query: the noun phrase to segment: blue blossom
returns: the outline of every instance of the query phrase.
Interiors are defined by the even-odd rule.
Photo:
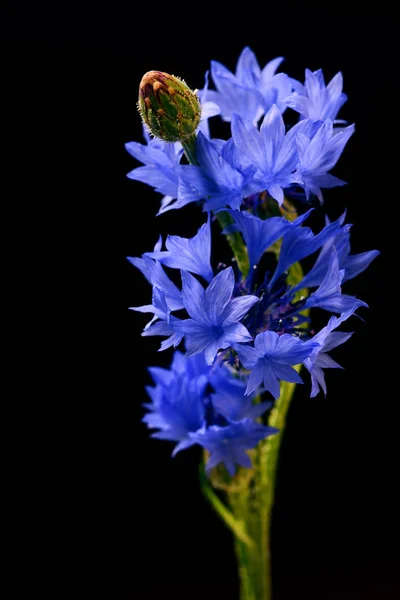
[[[223,233],[229,233],[235,231],[239,231],[242,235],[246,245],[249,257],[250,267],[257,265],[265,251],[280,238],[287,230],[296,226],[286,219],[279,217],[273,217],[263,220],[255,216],[248,212],[230,211],[231,216],[234,220],[234,224],[227,227]]]
[[[155,388],[147,387],[146,389],[153,402],[145,405],[149,411],[143,419],[150,429],[157,429],[161,430],[151,435],[155,438],[179,442],[173,452],[173,456],[181,450],[189,447],[196,442],[190,436],[190,432],[195,432],[203,427],[205,415],[204,394],[206,382],[203,378],[190,379],[185,375],[178,376],[174,373],[167,372],[163,381],[162,370],[158,369],[156,374],[157,384]]]
[[[192,238],[184,238],[177,236],[172,236],[168,235],[166,242],[167,251],[158,251],[147,253],[148,256],[171,268],[175,268],[188,271],[200,275],[206,280],[210,282],[213,277],[213,271],[210,263],[211,247],[211,237],[210,214],[206,223],[202,225],[197,234]]]
[[[311,138],[302,132],[297,134],[296,139],[299,162],[295,173],[293,177],[294,181],[304,188],[308,199],[310,192],[318,197],[321,202],[323,201],[321,188],[328,188],[345,185],[344,181],[328,173],[336,164],[347,142],[355,130],[353,124],[337,132],[333,130],[333,123],[329,118],[318,130],[316,134]]]
[[[284,100],[287,105],[299,113],[304,118],[325,120],[330,119],[334,121],[340,109],[347,99],[347,95],[342,92],[343,84],[343,78],[341,72],[336,74],[327,86],[325,84],[322,69],[312,72],[306,68],[305,75],[305,82],[304,86],[299,83],[292,80],[295,88],[295,93]]]
[[[244,118],[254,123],[275,103],[279,106],[280,110],[285,110],[286,104],[282,100],[292,92],[292,82],[284,73],[276,75],[275,71],[283,60],[282,56],[271,61],[261,70],[254,54],[249,47],[245,47],[238,60],[235,74],[231,73],[225,66],[215,60],[211,62],[211,75],[218,91],[208,91],[208,98],[220,106],[222,119],[229,122],[235,112]]]
[[[239,115],[233,115],[232,122],[232,135],[242,161],[257,167],[254,184],[256,191],[262,191],[266,189],[273,198],[281,205],[284,199],[283,189],[291,186],[294,182],[293,176],[298,160],[298,154],[296,140],[296,136],[302,133],[310,136],[314,135],[320,126],[321,122],[308,120],[299,122],[285,134],[285,125],[281,113],[275,103],[265,116],[260,131],[251,123],[242,119]]]
[[[183,342],[185,354],[175,350],[169,370],[153,366],[149,370],[154,384],[146,388],[150,399],[144,421],[157,438],[175,442],[174,454],[197,443],[209,452],[207,471],[222,463],[233,476],[238,466],[252,467],[248,452],[277,429],[261,425],[260,418],[280,395],[280,382],[303,383],[297,368],[303,363],[311,375],[313,397],[322,389],[326,393],[324,368],[341,368],[327,353],[352,336],[335,330],[365,302],[342,293],[341,284],[362,272],[379,253],[374,250],[352,256],[350,246],[350,225],[345,224],[345,215],[327,225],[317,234],[303,225],[311,210],[291,222],[279,216],[261,220],[256,216],[273,197],[281,206],[286,191],[294,195],[303,187],[307,199],[312,193],[322,201],[322,189],[345,184],[331,173],[355,127],[333,128],[344,100],[342,74],[338,73],[327,86],[321,71],[306,71],[304,86],[277,70],[283,59],[279,57],[261,69],[253,52],[247,46],[241,53],[234,74],[218,62],[211,62],[211,72],[216,90],[208,90],[208,72],[203,89],[198,94],[203,109],[191,165],[181,164],[182,145],[153,139],[145,132],[145,145],[133,142],[126,145],[127,151],[144,165],[133,170],[127,177],[149,184],[164,196],[159,214],[199,201],[208,218],[192,238],[168,235],[163,248],[161,236],[152,251],[128,260],[141,271],[152,286],[152,303],[131,309],[152,316],[144,328],[142,336],[163,336],[160,351]],[[236,282],[233,268],[224,268],[214,277],[211,261],[211,211],[228,211],[234,222],[223,233],[239,232],[244,240],[251,268],[247,277],[238,277]],[[232,136],[230,140],[211,139],[207,119],[218,114],[231,125]],[[311,320],[303,311],[315,307],[336,313],[320,332],[303,325]],[[292,286],[291,266],[314,253],[319,253],[314,265],[297,286]],[[258,276],[261,258],[280,239],[275,272]],[[287,132],[282,115],[288,105],[300,114],[299,122]],[[182,290],[165,274],[164,267],[181,270]],[[271,393],[271,401],[258,403],[258,396],[265,391]],[[309,296],[297,299],[302,288],[314,288]],[[186,318],[177,317],[174,312],[186,309]]]
[[[245,420],[222,427],[215,425],[197,432],[189,434],[194,443],[197,443],[204,447],[210,454],[206,467],[208,475],[212,469],[220,463],[224,464],[231,476],[235,474],[237,465],[249,468],[252,466],[251,460],[246,451],[253,448],[263,439],[278,432],[276,428],[264,426],[256,423],[250,419],[243,419]]]
[[[272,331],[267,330],[257,335],[254,341],[254,347],[241,344],[234,344],[241,362],[246,369],[250,370],[250,375],[245,394],[250,394],[263,383],[266,390],[270,392],[277,399],[280,395],[280,380],[296,383],[302,383],[301,376],[291,367],[303,362],[311,353],[314,347],[312,343],[303,342],[297,337],[287,334],[279,335]]]
[[[144,337],[157,336],[167,336],[167,339],[161,343],[160,350],[165,350],[172,346],[177,347],[183,338],[183,335],[177,331],[176,326],[180,320],[170,314],[170,309],[165,302],[165,298],[160,290],[153,288],[153,305],[148,305],[134,308],[132,309],[141,312],[154,312],[154,317],[145,327],[141,335]],[[157,297],[157,293],[154,295],[154,290],[158,293],[162,300],[160,302]]]
[[[180,375],[186,375],[191,380],[199,378],[204,378],[209,383],[212,371],[210,366],[206,362],[203,354],[201,354],[190,356],[185,356],[181,351],[175,351],[173,357],[170,369],[174,374]]]
[[[171,309],[168,306],[165,297],[164,293],[158,288],[154,285],[152,296],[152,304],[148,305],[144,305],[137,307],[130,307],[130,310],[133,310],[137,312],[148,313],[152,313],[154,316],[145,328],[146,329],[152,325],[155,320],[160,319],[168,322],[169,321]]]
[[[130,263],[140,270],[153,287],[152,304],[139,307],[131,307],[131,309],[140,312],[149,312],[154,314],[154,318],[147,324],[142,333],[144,337],[160,335],[161,336],[168,336],[168,339],[163,341],[160,349],[163,350],[168,348],[173,345],[176,347],[181,341],[183,336],[174,330],[173,326],[179,319],[170,315],[170,311],[179,310],[184,308],[181,291],[175,285],[168,277],[159,262],[150,258],[144,254],[142,258],[136,257],[127,257]],[[161,250],[161,236],[153,248],[156,253]]]
[[[207,364],[203,353],[190,356],[186,356],[179,351],[175,351],[171,365],[169,369],[154,367],[148,369],[155,383],[160,383],[169,386],[175,377],[185,377],[190,381],[197,380],[203,384],[206,397],[207,393],[211,399],[216,415],[220,415],[230,421],[238,421],[248,417],[255,419],[265,412],[271,405],[270,401],[253,404],[254,395],[245,397],[246,379],[238,377],[237,371],[222,361],[216,361],[212,367]]]
[[[376,250],[369,251],[353,255],[350,254],[350,233],[351,225],[347,224],[340,229],[336,236],[329,239],[322,247],[318,257],[314,265],[301,282],[297,285],[295,289],[315,287],[321,284],[328,269],[330,260],[332,247],[336,248],[339,264],[339,268],[344,271],[343,283],[353,278],[366,269],[369,265],[380,253]],[[336,221],[343,226],[346,212]]]
[[[264,98],[264,112],[267,112],[275,104],[282,114],[287,109],[286,97],[293,91],[293,80],[284,73],[275,74],[277,69],[283,61],[284,57],[278,57],[267,63],[261,72],[260,82],[261,92]]]
[[[330,258],[329,265],[324,278],[321,284],[314,293],[307,297],[303,309],[316,307],[336,313],[341,313],[362,306],[367,307],[368,305],[352,296],[341,293],[341,285],[344,275],[344,270],[339,270],[339,263],[336,250],[333,246]]]
[[[259,77],[259,67],[253,53],[246,47],[242,52],[238,60],[236,74],[231,73],[225,66],[216,61],[211,61],[211,74],[217,91],[209,91],[209,98],[219,106],[221,110],[221,117],[226,121],[230,121],[233,113],[239,113],[254,123],[263,115],[263,98],[257,85]]]
[[[327,352],[347,341],[351,337],[352,333],[332,332],[353,314],[357,307],[355,306],[338,317],[332,316],[326,326],[312,338],[311,343],[319,344],[314,348],[309,357],[306,358],[303,363],[311,375],[312,385],[311,397],[315,397],[319,392],[321,387],[326,395],[327,392],[323,368],[343,368],[330,357]]]
[[[276,280],[293,264],[312,254],[322,246],[330,239],[335,237],[340,227],[340,222],[335,222],[329,224],[322,229],[319,234],[315,235],[309,227],[294,227],[287,229],[284,235],[280,252],[277,266],[273,276],[269,283],[269,289],[271,289]],[[311,209],[292,223],[295,225],[301,223],[307,218],[311,211]]]
[[[148,133],[144,128],[144,136],[147,143],[146,145],[135,142],[130,142],[125,145],[126,150],[135,158],[146,166],[136,168],[127,174],[128,178],[145,183],[154,187],[156,191],[164,195],[161,204],[161,209],[167,206],[171,201],[177,197],[178,191],[178,173],[177,168],[182,157],[183,149],[179,142],[176,143],[164,142],[157,138],[150,138]]]
[[[196,142],[197,155],[199,166],[189,165],[182,165],[179,170],[179,183],[178,198],[176,202],[167,206],[165,210],[180,208],[189,203],[205,199],[204,210],[208,211],[212,210],[216,211],[229,206],[234,209],[239,209],[243,199],[254,190],[248,187],[257,167],[249,166],[241,170],[236,161],[235,150],[232,141],[225,142],[221,140],[209,140],[199,131]]]
[[[235,380],[241,383],[241,387],[237,386],[236,393],[225,394],[221,392],[217,393],[211,394],[212,404],[216,412],[224,417],[229,421],[239,421],[245,418],[256,419],[266,412],[272,406],[272,402],[261,402],[254,405],[252,396],[245,396],[245,384],[239,380]]]
[[[148,281],[154,286],[162,290],[168,305],[172,311],[184,308],[181,292],[173,282],[169,278],[164,271],[161,265],[158,261],[152,259],[144,254],[142,258],[136,257],[127,257],[127,260],[134,266],[139,269]],[[159,252],[161,248],[161,236],[154,248],[154,252]]]
[[[219,349],[226,349],[234,343],[251,341],[251,337],[245,326],[239,322],[255,303],[258,302],[258,298],[250,295],[232,298],[235,282],[233,270],[229,267],[218,274],[211,282],[205,291],[201,284],[189,273],[182,270],[182,296],[185,307],[191,318],[174,323],[175,331],[185,336],[187,345],[187,355],[197,354],[204,351],[207,364],[211,365]]]

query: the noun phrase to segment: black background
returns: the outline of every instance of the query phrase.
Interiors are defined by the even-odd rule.
[[[262,65],[278,55],[287,57],[281,70],[303,81],[304,68],[323,68],[327,82],[341,69],[348,100],[340,114],[357,127],[334,173],[348,182],[348,186],[327,191],[325,209],[335,219],[347,206],[354,253],[376,248],[382,253],[365,273],[347,284],[345,291],[363,298],[371,308],[359,310],[366,323],[353,318],[347,329],[357,332],[334,356],[346,369],[327,373],[328,396],[310,399],[308,375],[291,408],[282,448],[272,531],[274,598],[363,599],[399,598],[398,443],[396,353],[387,345],[397,331],[396,268],[389,268],[391,226],[394,221],[396,171],[389,167],[397,100],[392,87],[395,43],[390,15],[374,12],[348,16],[343,6],[326,15],[307,5],[243,14],[247,6],[220,18],[204,6],[197,6],[198,16],[178,7],[143,6],[127,9],[23,7],[17,3],[6,9],[2,35],[6,85],[12,96],[5,123],[11,126],[17,168],[6,204],[15,210],[12,253],[23,290],[22,303],[28,298],[39,308],[33,324],[46,351],[33,380],[40,399],[24,413],[37,421],[41,434],[31,440],[30,452],[41,459],[24,458],[25,502],[28,558],[39,550],[40,564],[32,578],[61,598],[69,587],[90,597],[130,598],[239,598],[231,536],[201,497],[197,479],[198,449],[183,452],[172,461],[170,444],[150,439],[142,421],[148,365],[167,365],[171,353],[157,354],[158,340],[139,336],[147,318],[127,308],[148,303],[150,287],[124,257],[137,256],[152,248],[160,232],[192,237],[203,221],[203,215],[193,206],[155,218],[161,197],[144,185],[127,179],[125,174],[139,164],[124,151],[126,141],[141,141],[141,123],[135,107],[140,79],[147,70],[158,69],[182,76],[192,88],[201,87],[211,59],[219,60],[233,71],[242,47],[250,45]],[[23,357],[28,365],[34,358],[36,345],[28,334],[22,337]],[[225,249],[220,240],[213,255],[214,266]],[[321,226],[321,216],[313,216],[315,226]],[[315,315],[323,325],[325,315]]]

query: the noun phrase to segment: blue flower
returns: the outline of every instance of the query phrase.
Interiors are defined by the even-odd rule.
[[[206,467],[208,475],[213,468],[220,463],[224,464],[232,477],[236,471],[236,464],[248,468],[252,466],[251,460],[246,451],[253,448],[263,439],[278,432],[276,428],[264,426],[256,423],[250,419],[245,419],[237,423],[233,423],[225,427],[221,427],[215,425],[197,432],[189,434],[194,443],[197,443],[204,447],[210,454]]]
[[[137,307],[130,307],[130,310],[143,313],[153,313],[154,317],[152,319],[145,328],[145,330],[152,325],[155,320],[160,319],[168,322],[169,321],[171,309],[168,306],[165,297],[164,293],[158,288],[154,285],[152,296],[152,305],[145,305]]]
[[[296,365],[302,362],[310,355],[314,345],[302,341],[297,337],[287,334],[279,335],[272,331],[267,330],[257,335],[254,341],[254,347],[239,344],[235,344],[235,348],[244,367],[251,371],[246,391],[246,395],[250,394],[263,383],[266,390],[270,392],[277,399],[280,395],[280,380],[296,383],[303,383],[301,378],[291,365]]]
[[[161,204],[161,209],[167,206],[171,201],[177,197],[178,191],[178,173],[177,169],[183,152],[183,148],[179,142],[175,143],[164,142],[156,138],[150,138],[148,133],[144,128],[144,136],[148,145],[141,144],[136,142],[130,142],[125,145],[126,150],[135,158],[146,166],[136,168],[127,174],[128,178],[145,183],[154,187],[156,191],[164,195]]]
[[[168,336],[168,339],[163,341],[159,350],[164,350],[172,346],[176,347],[181,341],[183,336],[175,330],[174,325],[180,320],[170,314],[171,310],[167,303],[163,292],[154,285],[153,289],[152,304],[138,307],[131,307],[132,310],[145,313],[149,312],[154,314],[153,318],[145,327],[141,335],[144,337],[157,336]]]
[[[290,78],[283,73],[276,75],[275,71],[283,60],[282,56],[271,61],[261,70],[254,54],[249,47],[245,47],[239,57],[235,74],[231,73],[225,66],[215,60],[211,62],[211,75],[218,91],[208,91],[208,98],[220,106],[222,119],[229,122],[235,112],[244,118],[254,123],[275,103],[283,111],[287,107],[283,99],[289,95],[293,88]]]
[[[139,307],[131,307],[131,309],[140,312],[149,312],[154,314],[154,318],[147,324],[142,333],[144,337],[160,335],[161,336],[169,336],[167,340],[163,341],[160,349],[163,350],[173,345],[176,347],[184,337],[173,329],[173,324],[179,320],[170,314],[171,311],[183,309],[184,307],[181,291],[175,285],[168,277],[159,262],[150,258],[144,254],[142,258],[136,257],[127,257],[130,263],[140,270],[153,287],[152,304]],[[161,250],[161,236],[153,248],[156,253]],[[156,322],[157,318],[161,320]]]
[[[295,290],[305,288],[315,287],[321,284],[329,267],[332,246],[336,248],[339,264],[339,268],[344,271],[343,283],[355,277],[367,268],[374,258],[381,254],[376,250],[369,251],[354,255],[350,255],[350,233],[351,225],[347,224],[341,228],[335,237],[329,239],[322,247],[318,257],[314,265],[301,282],[294,288]],[[346,213],[345,213],[336,221],[341,225],[343,225]]]
[[[146,408],[150,411],[143,419],[150,429],[157,429],[161,430],[151,435],[155,438],[179,442],[173,452],[173,456],[181,450],[189,447],[196,442],[190,436],[190,432],[195,432],[203,427],[205,415],[204,394],[207,381],[203,378],[190,379],[184,374],[180,376],[176,373],[166,371],[163,378],[162,369],[158,369],[156,373],[156,387],[147,387],[146,389],[152,400],[152,403],[146,404]]]
[[[181,292],[167,276],[159,262],[152,259],[144,254],[142,258],[136,257],[127,257],[127,259],[131,264],[139,269],[150,283],[163,291],[165,297],[168,305],[172,311],[184,308]],[[161,237],[154,248],[154,252],[159,252],[161,248]]]
[[[293,180],[304,188],[308,199],[310,192],[317,196],[322,203],[323,200],[321,188],[329,188],[337,186],[345,185],[345,182],[328,173],[336,164],[347,142],[355,130],[353,124],[337,132],[334,131],[332,122],[329,118],[318,130],[316,134],[311,138],[302,132],[297,134],[296,139],[298,151],[299,162]]]
[[[175,268],[188,271],[202,276],[206,281],[210,282],[213,277],[213,271],[210,263],[211,247],[211,239],[210,216],[209,214],[207,223],[202,226],[193,238],[184,238],[177,236],[172,236],[168,235],[166,242],[167,251],[159,251],[147,253],[148,256],[171,268]]]
[[[295,93],[284,100],[287,105],[299,113],[304,118],[325,120],[330,119],[334,121],[340,109],[347,99],[346,94],[342,93],[343,83],[343,78],[340,72],[336,74],[326,87],[323,75],[322,69],[313,72],[306,69],[304,86],[297,82],[292,81],[295,87]]]
[[[344,275],[344,270],[339,270],[339,264],[336,250],[333,246],[331,253],[328,269],[322,282],[315,292],[308,296],[302,310],[307,308],[318,307],[325,310],[336,313],[341,313],[362,306],[367,307],[368,305],[352,296],[341,293],[341,285]]]
[[[232,299],[235,282],[233,270],[229,267],[218,274],[211,282],[206,291],[201,285],[190,273],[182,271],[182,281],[183,285],[182,296],[185,307],[191,318],[174,323],[175,331],[186,337],[188,356],[204,351],[207,364],[211,365],[219,349],[225,349],[237,342],[244,342],[253,340],[245,326],[239,322],[250,309],[259,299],[254,296],[247,295]]]
[[[229,421],[239,421],[245,418],[249,418],[255,420],[268,410],[272,406],[272,402],[262,402],[255,404],[253,404],[252,396],[245,396],[245,384],[239,380],[235,380],[242,384],[238,386],[234,393],[225,394],[221,392],[213,394],[211,394],[212,404],[216,412],[224,417]]]
[[[240,157],[245,164],[256,166],[258,170],[255,176],[254,186],[257,191],[267,190],[272,197],[281,205],[284,199],[283,189],[291,186],[294,182],[293,176],[298,160],[298,154],[296,142],[296,136],[301,133],[313,136],[321,125],[320,122],[307,120],[299,122],[285,134],[285,125],[281,113],[275,104],[273,105],[264,118],[260,131],[251,123],[242,119],[239,115],[233,115],[232,122],[232,135]]]
[[[329,224],[323,228],[319,234],[315,235],[309,227],[296,227],[288,228],[284,235],[280,252],[277,266],[273,276],[269,283],[269,289],[271,289],[276,280],[293,264],[310,255],[326,243],[329,239],[334,238],[340,227],[339,221]],[[299,225],[310,215],[311,209],[294,221],[292,225]]]
[[[231,216],[235,223],[226,228],[222,233],[229,233],[235,231],[239,231],[242,235],[246,245],[249,257],[250,267],[257,265],[265,251],[274,243],[290,228],[295,226],[286,219],[279,217],[273,217],[263,220],[255,216],[248,212],[230,211]]]
[[[263,110],[262,106],[264,101],[258,85],[259,75],[259,67],[253,53],[246,47],[242,52],[237,64],[236,74],[231,73],[225,66],[216,61],[211,61],[211,74],[217,91],[209,91],[209,98],[219,106],[221,110],[221,117],[226,121],[230,121],[232,114],[236,112],[255,123],[263,115]]]
[[[180,208],[189,203],[205,199],[204,210],[208,211],[212,210],[217,211],[229,206],[234,209],[238,209],[243,201],[254,189],[248,186],[257,168],[252,166],[241,169],[236,160],[235,149],[231,140],[227,142],[220,140],[208,140],[200,131],[196,141],[197,157],[200,166],[188,165],[181,166],[179,170],[179,181],[178,198],[176,202],[167,206],[165,210]]]
[[[323,368],[343,368],[327,354],[327,352],[347,341],[351,337],[352,333],[332,332],[353,314],[357,307],[355,306],[338,317],[332,316],[327,325],[314,336],[311,341],[305,343],[318,343],[309,356],[304,360],[303,364],[311,374],[312,386],[311,397],[315,397],[319,392],[321,387],[326,395],[327,392]]]
[[[276,70],[285,59],[282,57],[278,57],[265,65],[261,72],[260,82],[261,92],[264,98],[264,112],[267,112],[275,104],[282,114],[286,110],[287,106],[286,99],[293,89],[293,80],[283,73],[275,74]]]
[[[200,354],[188,357],[179,351],[175,351],[171,365],[171,371],[179,375],[186,375],[191,380],[201,377],[205,377],[208,382],[210,381],[211,373],[211,368],[205,361],[204,355]]]

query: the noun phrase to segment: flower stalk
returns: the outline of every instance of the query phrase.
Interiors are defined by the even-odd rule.
[[[156,70],[145,74],[140,84],[138,105],[145,128],[146,146],[132,141],[126,145],[127,151],[144,165],[128,173],[129,178],[151,184],[163,197],[158,215],[200,201],[208,219],[191,239],[169,234],[164,244],[160,236],[152,251],[127,259],[141,271],[152,287],[151,303],[131,309],[153,315],[141,334],[145,336],[164,336],[160,349],[177,348],[184,341],[185,354],[175,349],[170,368],[149,367],[154,386],[145,388],[151,400],[143,420],[157,438],[175,442],[173,455],[198,443],[204,450],[199,479],[204,496],[234,536],[240,582],[240,600],[272,600],[270,536],[280,447],[291,402],[303,365],[311,377],[311,398],[327,388],[323,369],[340,367],[327,352],[349,339],[350,333],[334,331],[359,308],[367,306],[363,301],[342,292],[342,283],[361,273],[380,252],[350,253],[350,225],[345,225],[345,214],[315,233],[304,224],[312,210],[298,214],[288,196],[308,200],[311,194],[322,202],[322,188],[336,187],[345,183],[330,173],[354,131],[354,125],[335,129],[337,113],[345,101],[340,73],[326,87],[322,71],[306,72],[305,85],[275,71],[282,59],[274,59],[261,70],[252,51],[245,47],[239,59],[235,75],[218,63],[212,63],[211,74],[217,90],[209,91],[207,75],[204,89],[194,93],[182,79]],[[218,220],[233,252],[235,266],[213,268],[211,261],[211,215]],[[230,123],[232,136],[228,141],[211,139],[207,118],[217,115]],[[316,308],[333,313],[322,330],[310,326],[310,308]],[[288,105],[302,116],[289,130],[282,117]],[[314,254],[318,258],[304,276],[300,261]],[[164,267],[180,270],[180,285],[171,280]],[[180,161],[184,152],[188,163]]]
[[[272,600],[271,559],[271,541],[270,537],[273,505],[275,496],[275,483],[279,460],[279,452],[286,422],[287,413],[296,387],[295,383],[281,382],[281,393],[269,415],[268,425],[279,429],[279,433],[260,442],[252,452],[253,476],[249,477],[240,472],[229,482],[221,485],[217,475],[212,479],[217,487],[224,489],[227,507],[215,492],[204,475],[204,466],[200,471],[200,481],[203,494],[215,511],[230,529],[235,537],[235,547],[240,583],[240,600]],[[249,261],[246,247],[240,235],[236,233],[226,235],[244,278],[249,274]],[[193,134],[188,142],[182,142],[188,161],[192,164],[197,165],[195,135]],[[300,263],[294,263],[288,274],[291,285],[295,286],[304,278]],[[228,212],[222,211],[216,214],[222,230],[234,223]],[[292,205],[286,200],[287,214],[292,221],[297,216]],[[301,365],[297,365],[297,372],[301,371]]]

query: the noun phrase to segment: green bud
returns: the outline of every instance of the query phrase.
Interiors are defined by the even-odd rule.
[[[144,123],[152,135],[168,142],[183,141],[194,133],[199,125],[201,113],[200,103],[196,93],[191,90],[184,81],[172,75],[158,71],[150,71],[144,75],[139,87],[139,96],[138,107]]]

